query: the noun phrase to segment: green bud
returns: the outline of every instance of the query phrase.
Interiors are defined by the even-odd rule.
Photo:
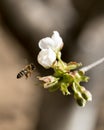
[[[79,90],[80,90],[82,94],[83,92],[87,90],[82,86],[80,86]]]
[[[86,103],[86,101],[82,96],[80,92],[79,91],[74,94],[74,98],[75,98],[79,106],[83,106],[84,107]]]
[[[75,99],[82,98],[82,96],[80,92],[78,91],[75,92],[74,90],[75,93],[74,94]]]
[[[73,62],[69,62],[67,65],[67,70],[72,70],[76,69],[81,66],[83,65],[81,63]]]
[[[86,90],[82,92],[82,97],[87,101],[92,101],[92,96],[90,92]]]
[[[75,100],[77,101],[77,102],[79,106],[80,106],[84,107],[86,103],[86,100],[82,98],[79,98]]]

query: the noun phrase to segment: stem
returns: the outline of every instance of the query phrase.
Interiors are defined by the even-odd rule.
[[[98,60],[95,62],[91,64],[80,69],[81,71],[86,72],[100,64],[104,62],[104,57],[102,58],[99,60]]]
[[[57,54],[57,58],[63,67],[64,69],[65,65],[61,58],[61,53],[60,50]]]

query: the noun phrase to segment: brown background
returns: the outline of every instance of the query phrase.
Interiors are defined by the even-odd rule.
[[[50,93],[46,90],[43,89],[36,77],[36,76],[45,74],[51,72],[45,70],[40,66],[38,64],[36,58],[39,51],[38,45],[38,41],[42,38],[47,36],[51,36],[53,30],[58,30],[63,38],[64,42],[64,47],[62,51],[62,56],[65,61],[71,61],[71,60],[84,63],[82,65],[87,65],[99,59],[104,56],[104,1],[102,0],[61,0],[21,0],[1,0],[0,3],[0,130],[104,130],[104,106],[103,102],[104,96],[104,86],[103,82],[104,76],[104,64],[97,67],[86,74],[90,76],[90,82],[84,85],[92,92],[93,96],[93,101],[87,104],[85,108],[78,107],[71,96],[65,97],[59,92],[54,93]],[[34,62],[37,68],[32,77],[27,80],[25,78],[18,80],[16,78],[17,73],[27,64],[31,62]]]

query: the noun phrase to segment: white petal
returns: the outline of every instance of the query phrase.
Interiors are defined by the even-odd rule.
[[[59,50],[63,47],[63,41],[58,32],[57,31],[53,31],[53,33],[52,38],[55,43],[55,46],[54,47]]]
[[[50,48],[55,51],[55,52],[60,50],[63,46],[63,41],[58,32],[57,31],[53,31],[53,34],[51,38],[49,37],[44,38],[39,41],[39,48],[42,49],[46,49]]]
[[[54,51],[53,50],[49,48],[50,49],[43,49],[39,52],[38,56],[38,60],[39,64],[40,64],[45,68],[50,68],[56,59],[56,55]]]
[[[40,49],[44,49],[53,48],[54,44],[54,41],[49,37],[45,37],[47,38],[43,38],[43,39],[39,41],[39,47]]]

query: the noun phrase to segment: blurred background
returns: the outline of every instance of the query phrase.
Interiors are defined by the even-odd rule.
[[[78,107],[72,96],[63,96],[60,92],[50,93],[46,90],[42,88],[41,83],[35,78],[39,75],[49,74],[51,72],[43,69],[37,62],[37,55],[39,51],[38,45],[38,41],[44,37],[51,36],[53,31],[58,30],[63,39],[64,43],[64,47],[62,51],[62,58],[67,62],[71,61],[82,62],[84,66],[89,64],[103,57],[104,55],[104,0],[38,0],[0,0],[0,130],[104,130],[104,87],[103,83],[104,79],[104,64],[98,66],[88,72],[87,74],[90,78],[89,82],[85,85],[88,90],[90,90],[93,96],[93,101],[86,104],[85,108]],[[16,75],[23,67],[32,62],[33,62],[37,68],[31,78],[27,80],[24,78],[20,79],[16,79]]]

